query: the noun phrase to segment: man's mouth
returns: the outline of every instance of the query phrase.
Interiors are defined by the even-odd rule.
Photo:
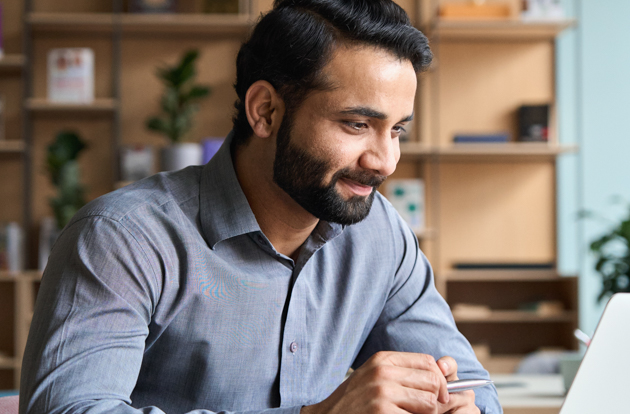
[[[353,180],[348,178],[343,177],[339,179],[342,184],[351,191],[358,196],[368,196],[373,192],[374,187],[369,185],[365,185]]]

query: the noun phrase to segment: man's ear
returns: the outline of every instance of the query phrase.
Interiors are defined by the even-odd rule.
[[[278,130],[284,113],[284,103],[272,85],[268,81],[260,80],[253,83],[249,88],[246,94],[245,103],[246,115],[255,135],[264,138],[271,136]]]

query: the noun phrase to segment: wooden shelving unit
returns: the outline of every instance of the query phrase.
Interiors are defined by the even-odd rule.
[[[455,317],[455,321],[459,324],[466,323],[548,323],[552,322],[565,323],[574,323],[576,315],[575,312],[566,311],[556,315],[542,316],[533,312],[513,310],[494,310],[486,317]]]
[[[67,103],[61,103],[51,102],[43,98],[33,98],[26,101],[26,108],[31,111],[42,112],[60,113],[61,112],[84,113],[111,113],[117,109],[117,100],[104,98],[96,99],[93,102],[84,104],[80,103],[73,104]]]
[[[448,282],[494,282],[498,281],[507,282],[543,282],[564,280],[566,279],[560,279],[556,272],[552,270],[520,270],[516,271],[512,270],[453,270],[443,275]]]
[[[0,71],[11,71],[22,70],[25,64],[25,59],[24,55],[18,54],[5,54],[0,60]]]
[[[61,31],[68,32],[112,32],[115,20],[115,14],[111,13],[81,13],[45,12],[29,12],[26,17],[26,21],[35,32],[57,32]]]
[[[417,100],[418,130],[415,136],[401,145],[400,177],[422,177],[426,184],[427,225],[434,229],[435,237],[422,240],[422,247],[435,269],[437,286],[453,310],[459,305],[455,318],[458,327],[471,343],[489,348],[492,357],[483,361],[491,372],[506,372],[514,369],[525,355],[542,347],[573,349],[577,346],[572,334],[577,324],[577,277],[560,277],[555,270],[490,270],[454,270],[455,263],[535,264],[556,262],[555,166],[558,157],[578,151],[577,146],[561,144],[555,132],[555,37],[576,24],[575,20],[527,22],[519,20],[517,15],[501,20],[445,20],[437,17],[437,9],[448,0],[420,1],[418,19],[429,39],[435,59],[429,71],[421,76]],[[517,141],[493,144],[455,144],[452,137],[461,133],[507,133],[513,137],[518,137],[517,110],[520,105],[548,103],[550,108],[549,142],[533,143]],[[529,309],[543,303],[557,310],[548,314]]]
[[[498,40],[502,41],[509,40],[552,40],[563,31],[577,23],[574,19],[568,19],[556,21],[522,21],[518,19],[494,20],[451,20],[437,19],[434,23],[430,25],[426,31],[435,39],[444,40]]]
[[[437,146],[433,147],[422,143],[401,143],[401,156],[407,158],[424,158],[434,156],[440,157],[445,160],[451,160],[462,159],[467,160],[484,158],[497,159],[505,157],[511,160],[520,159],[552,159],[562,154],[573,153],[577,152],[578,148],[574,145],[563,145],[540,143],[516,143],[494,144],[454,144],[447,146]]]
[[[89,200],[115,189],[118,178],[117,156],[120,145],[151,145],[158,148],[166,144],[160,137],[148,132],[144,125],[145,120],[158,111],[162,86],[155,75],[156,69],[165,64],[172,64],[186,51],[194,48],[200,50],[199,82],[210,86],[213,92],[207,102],[201,105],[202,116],[192,134],[197,140],[207,136],[225,136],[231,127],[232,102],[235,98],[232,88],[236,52],[260,12],[271,6],[267,0],[253,0],[252,14],[226,15],[211,15],[192,10],[174,14],[148,15],[127,13],[123,8],[124,0],[69,0],[65,2],[19,0],[21,7],[5,9],[5,19],[21,23],[14,36],[20,42],[4,50],[9,52],[0,62],[0,76],[20,85],[10,91],[23,127],[0,143],[0,173],[15,177],[13,186],[24,186],[23,214],[30,239],[30,268],[35,267],[38,225],[42,218],[50,215],[48,200],[52,190],[45,168],[45,150],[59,130],[73,130],[88,142],[88,148],[79,161]],[[19,382],[19,371],[39,281],[40,272],[25,272],[17,275],[0,272],[0,311],[5,311],[5,319],[0,318],[0,332],[12,332],[0,341],[0,352],[9,356],[0,366],[0,389],[15,388]],[[95,51],[95,100],[89,104],[59,104],[46,100],[47,56],[49,49],[62,47],[89,47]],[[0,208],[0,221],[16,220],[17,214],[6,213]],[[0,191],[11,194],[2,187]]]
[[[199,14],[140,14],[84,13],[29,13],[27,20],[36,32],[76,32],[109,33],[115,30],[118,25],[124,33],[172,34],[176,33],[200,35],[210,34],[231,35],[244,35],[250,30],[254,21],[251,15],[221,15]]]
[[[24,152],[25,148],[24,142],[20,140],[0,140],[0,154],[7,153],[16,153],[18,154]]]

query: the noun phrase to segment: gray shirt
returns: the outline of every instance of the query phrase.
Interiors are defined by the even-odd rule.
[[[302,247],[297,261],[277,252],[262,232],[237,181],[230,154],[229,139],[208,164],[156,175],[94,200],[79,212],[62,233],[54,247],[42,279],[23,364],[20,397],[20,413],[209,413],[214,412],[299,413],[300,407],[324,400],[342,382],[349,367],[357,368],[380,349],[426,353],[438,358],[448,354],[458,361],[460,378],[489,376],[476,359],[468,342],[456,329],[450,310],[435,288],[431,267],[418,248],[417,239],[386,199],[377,194],[370,215],[360,223],[346,227],[321,221]],[[476,390],[476,402],[484,413],[501,413],[494,387]]]

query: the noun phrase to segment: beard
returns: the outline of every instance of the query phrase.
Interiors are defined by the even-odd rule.
[[[376,190],[386,177],[381,175],[344,168],[335,172],[332,177],[329,184],[324,184],[326,174],[332,169],[330,161],[318,158],[304,149],[296,147],[291,140],[293,116],[287,112],[278,131],[273,171],[273,179],[275,183],[303,208],[311,214],[321,220],[344,225],[354,224],[361,221],[368,215],[372,205]],[[352,180],[360,184],[373,187],[372,192],[367,196],[353,196],[346,200],[336,189],[337,182],[342,178]]]

